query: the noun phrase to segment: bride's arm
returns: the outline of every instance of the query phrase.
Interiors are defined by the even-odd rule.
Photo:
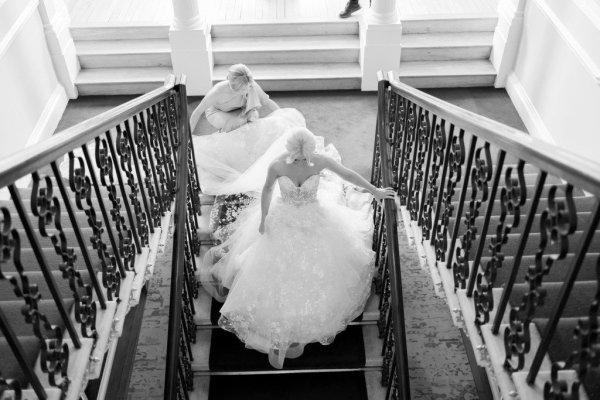
[[[395,191],[391,188],[377,188],[352,169],[346,167],[329,157],[325,156],[321,156],[325,167],[338,175],[345,180],[370,192],[377,200],[386,199],[393,199],[395,195]]]
[[[259,233],[263,234],[265,230],[265,220],[268,213],[272,197],[275,182],[277,178],[277,173],[274,164],[271,164],[268,170],[266,180],[262,191],[261,202],[261,220],[259,228]]]

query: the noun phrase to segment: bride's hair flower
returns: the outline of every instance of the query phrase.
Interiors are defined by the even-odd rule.
[[[316,149],[316,143],[315,136],[307,128],[301,127],[297,127],[290,130],[287,136],[286,144],[286,148],[288,155],[286,161],[289,165],[296,160],[301,159],[306,159],[308,164],[312,166],[311,158]]]

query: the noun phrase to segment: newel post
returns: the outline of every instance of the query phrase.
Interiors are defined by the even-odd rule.
[[[171,47],[171,55],[174,73],[178,75],[183,74],[187,77],[187,95],[205,95],[212,86],[212,74],[213,62],[211,46],[210,23],[200,15],[197,0],[172,0],[174,12],[174,16],[169,35]]]
[[[80,65],[77,56],[73,39],[70,32],[70,18],[68,10],[63,0],[40,0],[38,4],[38,9],[43,25],[44,33],[47,43],[48,48],[57,77],[59,81],[64,88],[69,98],[73,99],[78,97],[78,92],[75,84],[75,80],[80,70]]]
[[[378,86],[377,71],[399,71],[400,62],[402,27],[397,9],[397,0],[372,0],[370,9],[361,15],[359,20],[360,26],[360,63],[362,74],[362,83],[361,90],[366,91],[376,91]]]
[[[492,52],[490,58],[497,72],[497,76],[495,82],[495,87],[505,87],[507,79],[514,67],[521,38],[524,20],[524,11],[526,6],[527,0],[500,0],[498,4],[498,22],[494,34]]]

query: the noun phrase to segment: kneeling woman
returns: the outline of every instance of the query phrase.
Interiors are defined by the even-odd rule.
[[[213,86],[190,116],[190,123],[193,131],[204,112],[208,121],[213,127],[223,132],[228,132],[257,119],[259,115],[258,109],[266,106],[268,113],[279,108],[254,80],[248,67],[243,64],[235,64],[229,68],[227,79]]]
[[[343,189],[340,179],[337,186],[327,174],[331,171],[351,183],[365,189],[378,200],[394,197],[393,189],[377,189],[355,172],[343,166],[327,155],[315,153],[316,141],[312,133],[305,128],[294,128],[287,137],[286,152],[270,164],[260,202],[244,210],[235,224],[235,230],[231,237],[207,256],[203,268],[203,282],[212,281],[217,287],[216,293],[227,294],[219,322],[221,327],[236,334],[248,347],[269,354],[269,361],[275,368],[282,368],[285,357],[293,358],[301,355],[305,344],[315,342],[330,344],[338,333],[362,312],[371,288],[374,255],[371,246],[372,220],[367,213],[348,207],[335,192]],[[214,254],[224,255],[215,265],[211,261]],[[280,189],[272,202],[276,181]]]

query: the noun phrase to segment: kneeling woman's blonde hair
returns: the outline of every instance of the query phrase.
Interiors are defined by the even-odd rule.
[[[246,65],[242,64],[234,64],[228,69],[229,75],[229,80],[232,90],[239,90],[247,86],[253,82],[252,74],[250,70]]]
[[[308,164],[312,167],[311,158],[315,154],[316,144],[315,136],[307,128],[301,127],[295,127],[297,128],[292,128],[288,134],[286,142],[286,148],[288,155],[286,161],[289,165],[296,160],[301,159],[306,159]]]

